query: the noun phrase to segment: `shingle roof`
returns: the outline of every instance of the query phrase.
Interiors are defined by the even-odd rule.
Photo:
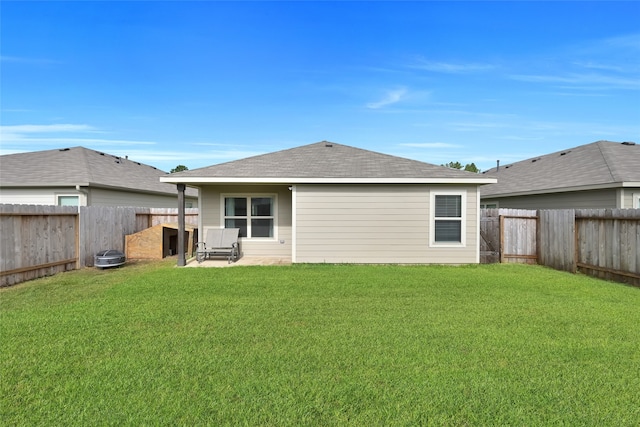
[[[626,182],[640,182],[640,146],[632,143],[622,143],[606,141],[599,141],[592,143],[525,160],[491,169],[483,173],[487,176],[492,176],[498,178],[498,183],[485,186],[482,190],[483,197],[492,196],[500,196],[527,193],[543,193],[551,191],[570,191],[574,189],[595,186],[617,185]]]
[[[483,175],[457,170],[422,162],[324,141],[316,143],[202,168],[172,174],[171,180],[187,179],[191,182],[196,179],[234,178],[243,179],[259,178],[264,179],[286,178],[297,179],[404,179],[423,178],[438,179],[483,180]]]
[[[86,185],[102,187],[110,187],[149,192],[162,193],[176,195],[177,191],[174,185],[160,182],[159,178],[169,174],[154,167],[120,157],[81,147],[68,148],[13,154],[0,156],[0,186],[9,187],[41,187]]]

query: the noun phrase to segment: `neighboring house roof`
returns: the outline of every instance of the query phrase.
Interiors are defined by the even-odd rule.
[[[159,178],[169,174],[154,167],[120,157],[82,147],[67,148],[14,154],[0,156],[0,187],[38,187],[83,186],[97,187],[177,195],[177,188],[173,185],[160,182]],[[189,195],[198,196],[195,192]]]
[[[495,182],[492,178],[469,172],[449,168],[324,141],[317,143],[188,171],[173,174],[162,178],[163,182],[200,183],[245,182],[294,183],[458,183],[468,183],[481,184]]]
[[[592,143],[521,161],[485,171],[483,175],[498,178],[498,183],[482,187],[482,197],[510,196],[584,190],[615,187],[640,186],[640,146],[629,142],[622,143],[606,141],[599,141]]]

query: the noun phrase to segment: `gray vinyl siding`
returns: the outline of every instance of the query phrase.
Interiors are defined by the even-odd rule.
[[[176,189],[176,195],[159,195],[144,193],[130,192],[97,188],[91,188],[89,195],[89,205],[94,206],[128,206],[137,207],[160,208],[178,208],[178,194]],[[187,197],[186,201],[191,202],[193,207],[197,207],[197,199]]]
[[[223,222],[221,200],[221,195],[226,194],[240,195],[275,194],[277,198],[277,214],[275,235],[274,239],[264,240],[240,239],[241,252],[245,256],[255,256],[291,258],[292,252],[292,196],[288,186],[274,185],[228,185],[224,186],[206,186],[201,189],[200,223],[199,229],[204,230],[199,234],[206,237],[206,229],[223,227]]]
[[[79,192],[73,187],[60,187],[56,188],[0,188],[0,203],[9,204],[57,205],[57,196],[64,195],[79,196],[80,206],[123,206],[157,208],[178,208],[177,190],[175,196],[122,191],[97,188],[82,187],[84,192]],[[187,197],[186,201],[191,203],[193,207],[197,207],[197,198]]]
[[[482,198],[482,203],[498,203],[498,208],[531,209],[591,209],[614,208],[619,207],[618,202],[617,189],[604,189],[602,190],[582,191],[555,193],[510,197],[492,197]]]
[[[478,237],[477,186],[375,185],[296,185],[296,262],[321,263],[451,263],[458,264],[478,262]],[[430,190],[466,190],[467,208],[465,217],[466,243],[465,247],[430,247]]]

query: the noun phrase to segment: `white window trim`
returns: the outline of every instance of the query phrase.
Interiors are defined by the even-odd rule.
[[[225,207],[225,198],[252,198],[269,197],[273,199],[273,218],[274,224],[273,237],[242,237],[242,241],[259,242],[271,242],[278,241],[278,199],[277,194],[271,193],[226,193],[220,195],[220,228],[225,228],[225,220],[226,216]],[[250,216],[247,216],[248,223],[246,227],[250,227]],[[248,204],[248,209],[250,209],[250,204]]]
[[[640,193],[632,193],[632,207],[637,209],[640,208]]]
[[[430,227],[429,225],[430,233],[430,239],[429,246],[432,247],[456,247],[454,248],[466,247],[467,211],[467,190],[439,190],[430,192]],[[435,197],[441,195],[450,195],[461,196],[461,242],[435,242],[435,224],[436,220],[435,213]],[[441,219],[451,220],[456,218],[443,218]]]
[[[75,193],[76,194],[70,193],[58,193],[60,194],[55,194],[55,203],[57,206],[61,206],[60,203],[60,198],[65,197],[73,197],[77,198],[79,204],[75,205],[65,205],[68,206],[81,206],[82,200],[82,199],[79,194]]]

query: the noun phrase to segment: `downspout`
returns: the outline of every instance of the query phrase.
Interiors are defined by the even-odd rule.
[[[76,185],[75,187],[77,192],[78,192],[84,195],[85,201],[84,205],[81,203],[79,203],[79,206],[83,205],[84,206],[88,206],[88,201],[89,193],[87,190],[81,189],[83,188],[79,185]]]
[[[297,190],[296,185],[289,186],[289,188],[292,193],[292,250],[291,257],[292,263],[297,263]]]

